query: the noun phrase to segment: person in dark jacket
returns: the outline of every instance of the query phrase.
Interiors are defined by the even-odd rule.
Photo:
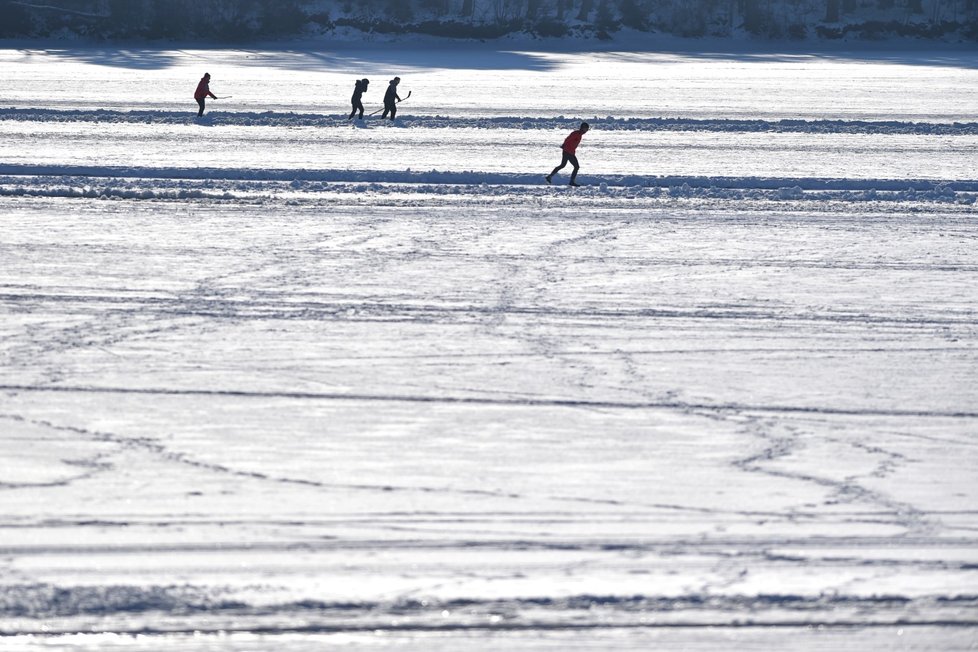
[[[205,109],[205,98],[209,96],[214,99],[218,99],[209,89],[210,73],[206,73],[201,79],[195,92],[194,97],[199,106],[198,118],[199,117],[203,116]]]
[[[364,107],[361,99],[363,94],[367,89],[369,83],[368,79],[365,78],[360,80],[356,81],[353,95],[351,99],[352,105],[352,110],[348,120],[352,120],[355,114],[359,111],[358,119],[363,119],[364,113]]]
[[[400,77],[396,77],[390,81],[390,82],[384,98],[384,110],[382,114],[382,119],[386,119],[389,113],[391,120],[394,120],[397,111],[396,102],[400,102],[401,98],[397,94],[397,87],[400,82]]]
[[[573,167],[569,185],[574,186],[578,186],[576,179],[579,169],[579,165],[576,155],[576,150],[584,134],[588,132],[590,128],[588,122],[582,122],[578,130],[573,131],[565,140],[561,146],[562,152],[562,160],[559,166],[555,167],[552,172],[545,177],[547,183],[551,185],[553,176],[570,162]]]

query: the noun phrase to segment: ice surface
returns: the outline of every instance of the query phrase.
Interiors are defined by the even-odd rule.
[[[971,649],[978,639],[978,439],[977,122],[978,55],[733,55],[498,51],[143,51],[49,48],[0,51],[0,567],[0,648],[25,650],[506,649]],[[396,124],[346,125],[347,81],[367,74],[375,101],[395,73],[415,92]],[[596,125],[580,147],[582,189],[544,186],[564,134],[583,118]],[[205,67],[228,100],[198,123],[186,98]]]

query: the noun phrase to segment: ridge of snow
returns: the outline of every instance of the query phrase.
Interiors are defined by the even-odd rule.
[[[957,122],[949,123],[894,121],[784,119],[780,120],[698,119],[677,117],[621,118],[609,116],[586,118],[592,127],[607,131],[684,131],[818,133],[931,135],[978,135],[978,122]],[[201,120],[189,111],[138,110],[122,111],[99,109],[81,109],[73,110],[11,107],[0,109],[0,121],[132,123],[145,124],[199,124],[235,126],[326,127],[349,127],[351,123],[345,115],[284,112],[212,112]],[[510,116],[482,117],[455,117],[435,115],[398,118],[395,127],[503,129],[564,129],[575,124],[578,120],[561,117],[532,117]]]

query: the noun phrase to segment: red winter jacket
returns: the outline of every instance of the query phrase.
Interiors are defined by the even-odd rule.
[[[570,154],[574,154],[581,141],[583,134],[580,130],[575,130],[563,141],[562,150]]]
[[[210,92],[209,87],[209,80],[205,78],[202,78],[199,83],[194,95],[194,99],[197,100],[203,99],[208,96],[214,99],[218,98]]]

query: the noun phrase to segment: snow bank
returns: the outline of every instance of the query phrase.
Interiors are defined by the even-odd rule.
[[[978,135],[978,122],[934,123],[930,122],[841,120],[772,120],[694,119],[674,117],[620,118],[609,116],[586,118],[592,127],[605,131],[681,131],[869,134],[935,135]],[[233,126],[293,127],[350,127],[346,115],[282,112],[212,112],[200,120],[190,111],[148,111],[68,110],[25,108],[0,108],[0,120],[30,122],[82,122],[148,124],[198,124]],[[453,117],[436,115],[401,117],[393,126],[405,128],[458,129],[517,129],[564,130],[578,121],[562,117]]]
[[[0,616],[58,619],[98,616],[123,616],[129,619],[162,611],[181,615],[183,620],[217,619],[221,630],[240,628],[223,619],[260,619],[269,630],[290,629],[281,620],[291,621],[298,613],[304,619],[304,631],[328,630],[339,625],[351,627],[358,623],[382,623],[385,629],[413,628],[423,624],[431,628],[483,628],[493,614],[510,613],[510,626],[562,626],[576,621],[576,626],[627,626],[646,621],[650,613],[662,621],[692,624],[737,614],[759,623],[805,622],[813,614],[834,613],[830,621],[836,625],[863,623],[860,614],[871,612],[879,623],[898,622],[920,610],[935,609],[935,598],[895,594],[866,596],[777,593],[748,596],[726,595],[693,592],[673,596],[643,595],[618,596],[582,593],[576,595],[486,599],[414,599],[406,597],[387,601],[324,601],[311,598],[281,602],[257,600],[246,590],[215,590],[196,586],[80,586],[61,588],[45,584],[9,585],[0,598]],[[947,625],[971,625],[969,614],[978,604],[978,595],[963,595],[940,599]],[[130,621],[130,626],[148,631],[135,621]],[[644,553],[644,546],[633,547]]]
[[[31,184],[25,185],[0,185],[0,196],[53,197],[97,199],[154,199],[177,200],[200,199],[229,200],[241,198],[241,196],[226,192],[210,192],[200,189],[173,189],[122,187],[81,183],[82,184],[62,185]]]
[[[244,180],[254,181],[356,183],[543,185],[543,174],[469,171],[430,170],[280,169],[181,167],[137,167],[0,164],[0,175],[12,178],[7,180],[16,182],[16,177],[77,177],[131,179]],[[871,178],[755,177],[624,175],[587,175],[587,183],[592,186],[641,187],[688,189],[718,188],[748,190],[773,190],[797,195],[799,191],[891,191],[930,192],[944,196],[959,192],[978,192],[978,180],[943,181]]]
[[[437,170],[421,171],[384,171],[324,169],[128,168],[76,166],[34,166],[0,165],[0,196],[9,196],[165,200],[250,200],[283,196],[294,199],[313,199],[325,193],[336,194],[368,193],[379,194],[506,196],[514,197],[568,192],[623,200],[656,198],[790,201],[915,202],[974,204],[978,201],[978,181],[937,182],[922,180],[733,177],[653,176],[649,175],[587,176],[587,185],[571,191],[560,185],[546,186],[539,174],[462,172]]]

